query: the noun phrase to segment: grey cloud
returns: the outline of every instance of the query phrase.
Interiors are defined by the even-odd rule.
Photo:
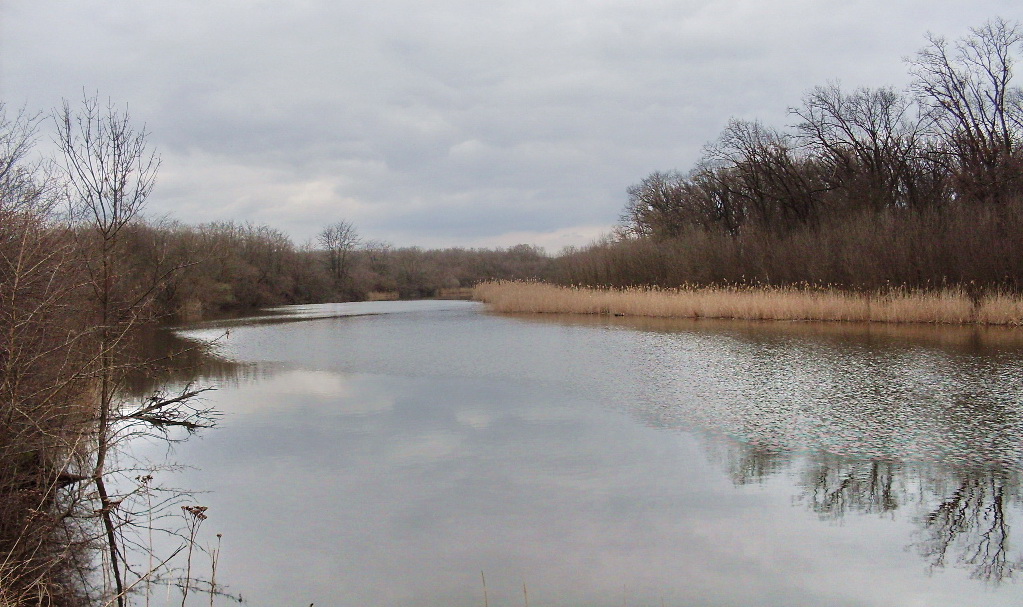
[[[412,244],[465,237],[475,243],[513,230],[538,231],[614,223],[623,204],[625,188],[654,169],[687,168],[732,115],[782,125],[804,90],[833,78],[850,85],[904,84],[907,78],[901,58],[921,46],[927,29],[955,36],[990,16],[1014,14],[1013,2],[983,0],[966,7],[952,0],[901,3],[789,0],[782,2],[641,1],[472,3],[446,0],[425,4],[403,0],[364,3],[309,0],[288,3],[231,1],[75,2],[12,0],[3,5],[0,44],[0,84],[5,101],[47,109],[87,89],[129,105],[135,118],[146,123],[166,161],[151,209],[189,221],[231,218],[268,222],[288,230],[299,241],[312,235],[327,217],[344,216],[376,234],[394,234]],[[471,208],[454,231],[450,215]]]

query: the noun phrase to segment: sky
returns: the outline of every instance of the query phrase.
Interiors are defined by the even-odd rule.
[[[1018,0],[435,0],[426,3],[410,0],[0,0],[0,101],[44,112],[94,93],[127,110],[163,161],[145,215],[191,223],[228,220],[270,225],[289,234],[298,245],[310,241],[325,225],[342,220],[353,223],[362,237],[402,246],[502,247],[522,243],[544,246],[550,252],[591,242],[614,227],[627,200],[626,188],[656,170],[689,170],[730,118],[757,119],[778,128],[794,123],[787,111],[812,87],[837,80],[843,87],[908,85],[905,59],[924,46],[927,31],[955,39],[992,17],[1021,18]],[[45,149],[52,130],[46,123],[41,139]]]

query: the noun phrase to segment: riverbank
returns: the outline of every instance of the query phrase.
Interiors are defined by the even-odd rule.
[[[498,282],[483,282],[474,290],[474,298],[498,312],[592,314],[673,318],[706,318],[793,321],[834,321],[945,324],[1023,325],[1023,297],[1002,293],[995,293],[972,297],[964,289],[952,288],[935,291],[920,291],[896,288],[882,292],[860,293],[817,287],[698,287],[674,289],[643,288],[607,289],[560,286],[537,282]]]

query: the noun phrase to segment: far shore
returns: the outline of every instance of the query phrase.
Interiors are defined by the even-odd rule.
[[[645,288],[612,289],[559,286],[540,282],[495,281],[482,283],[475,288],[473,297],[498,312],[580,314],[669,318],[701,318],[779,321],[828,321],[1023,326],[1023,297],[1007,293],[971,294],[959,287],[930,291],[895,288],[881,292],[862,293],[822,287],[691,287],[675,289]]]

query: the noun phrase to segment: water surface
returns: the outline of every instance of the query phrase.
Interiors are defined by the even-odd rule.
[[[1021,561],[1019,472],[1023,453],[1023,340],[1013,330],[633,320],[490,315],[476,303],[447,301],[343,304],[286,308],[271,316],[184,330],[191,339],[219,339],[221,353],[242,365],[208,372],[203,381],[219,387],[207,400],[225,413],[220,427],[178,447],[175,458],[196,467],[175,478],[180,485],[211,491],[199,497],[212,515],[203,531],[224,534],[219,576],[253,605],[484,605],[483,571],[489,605],[524,605],[554,605],[850,606],[1020,604],[1023,588],[1013,580]]]

